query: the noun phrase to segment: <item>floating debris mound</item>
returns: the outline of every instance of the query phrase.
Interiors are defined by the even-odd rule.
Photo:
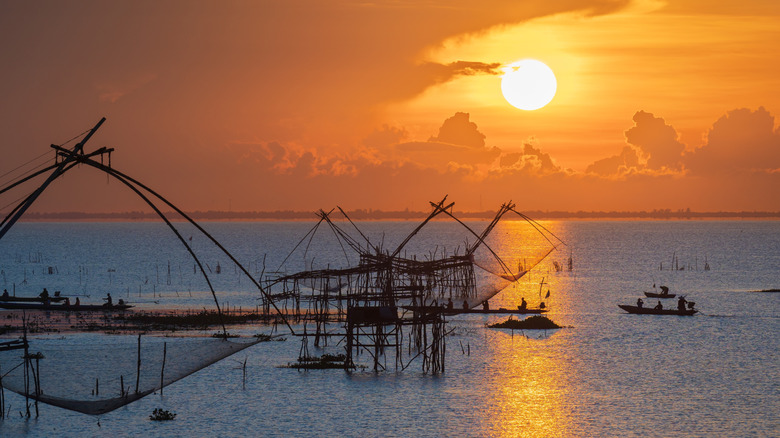
[[[510,317],[507,321],[502,322],[490,325],[488,325],[488,328],[500,328],[518,330],[541,330],[556,329],[563,328],[544,316],[536,315],[523,320],[516,320]]]
[[[159,408],[155,408],[152,414],[149,419],[153,421],[167,421],[174,420],[176,416],[176,413],[171,413],[170,411]]]
[[[284,368],[305,369],[335,369],[354,368],[354,366],[349,367],[345,366],[347,358],[346,354],[324,354],[320,357],[304,356],[300,357],[296,363],[292,363],[282,367]]]

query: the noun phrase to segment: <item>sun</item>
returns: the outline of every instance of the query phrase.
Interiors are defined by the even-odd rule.
[[[547,65],[540,61],[532,59],[525,59],[510,64],[504,69],[505,73],[502,78],[501,87],[504,98],[514,107],[524,110],[535,110],[543,107],[549,103],[555,95],[557,88],[557,83],[554,73]]]

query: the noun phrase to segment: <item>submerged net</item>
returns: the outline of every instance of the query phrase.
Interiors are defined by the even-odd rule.
[[[139,351],[138,336],[116,336],[84,335],[55,339],[30,339],[29,344],[30,367],[25,374],[24,350],[0,351],[0,371],[2,386],[12,391],[52,405],[87,414],[96,415],[106,413],[137,400],[220,360],[259,342],[257,339],[179,338],[142,337]],[[37,391],[34,378],[38,380]]]

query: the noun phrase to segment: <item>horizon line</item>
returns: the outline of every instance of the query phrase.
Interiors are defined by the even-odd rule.
[[[534,219],[663,219],[676,218],[680,219],[743,218],[780,219],[780,211],[730,211],[700,212],[689,210],[654,209],[650,211],[618,210],[605,211],[601,210],[584,211],[548,210],[532,210],[522,213]],[[250,211],[206,210],[195,210],[185,213],[193,219],[208,220],[234,220],[239,219],[276,220],[285,219],[292,220],[313,219],[317,217],[317,211],[285,210]],[[156,213],[149,211],[95,212],[67,211],[63,212],[28,212],[21,220],[83,220],[106,219],[118,220],[122,219],[143,220],[158,218]],[[420,219],[429,216],[430,212],[409,210],[356,209],[346,212],[351,219],[361,220]],[[484,219],[492,219],[497,212],[490,210],[478,211],[456,211],[452,213],[459,218]],[[183,218],[177,213],[169,211],[164,213],[167,218],[177,220]]]

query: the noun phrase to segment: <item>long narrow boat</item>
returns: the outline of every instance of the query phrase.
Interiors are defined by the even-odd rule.
[[[122,311],[133,307],[132,305],[124,304],[115,304],[110,306],[97,304],[93,305],[85,304],[81,304],[77,305],[34,303],[8,302],[0,302],[0,308],[5,309],[45,310],[46,311]]]
[[[34,297],[24,297],[12,296],[0,295],[0,303],[9,302],[28,302],[43,303],[46,299],[42,297],[38,296]],[[61,302],[65,300],[65,297],[59,296],[51,296],[47,299],[51,302]]]
[[[428,313],[441,313],[446,315],[469,314],[540,314],[548,312],[548,309],[528,308],[522,310],[518,309],[507,309],[503,308],[495,309],[485,309],[479,308],[465,309],[451,308],[432,306],[401,306],[403,309]]]
[[[676,294],[665,293],[667,294],[662,293],[644,292],[645,296],[649,298],[672,298],[676,297]]]
[[[619,305],[617,306],[629,313],[634,314],[642,314],[665,315],[691,316],[698,312],[697,310],[693,309],[687,309],[683,310],[675,309],[657,309],[650,307],[641,307],[630,305]]]

